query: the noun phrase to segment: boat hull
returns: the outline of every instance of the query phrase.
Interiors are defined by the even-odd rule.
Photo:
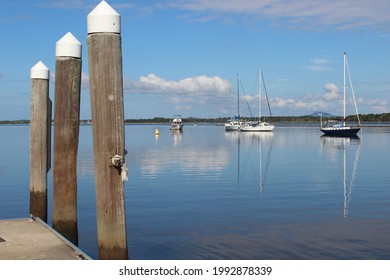
[[[231,121],[227,123],[225,123],[224,127],[225,125],[225,131],[239,131],[241,126],[245,125],[244,124],[244,122],[236,121]]]
[[[360,127],[342,127],[340,128],[322,128],[320,129],[324,134],[329,136],[346,137],[355,137],[360,130]]]
[[[171,125],[170,130],[176,130],[181,131],[183,129],[183,125],[181,124],[177,124],[175,125]]]
[[[225,125],[225,131],[239,131],[240,127],[239,125]]]
[[[247,125],[240,127],[240,131],[245,132],[272,132],[275,126],[267,123],[259,123],[261,124],[253,125]]]

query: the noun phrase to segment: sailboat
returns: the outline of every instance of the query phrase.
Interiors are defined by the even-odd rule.
[[[245,132],[270,132],[274,129],[274,125],[272,125],[266,122],[262,122],[261,119],[261,106],[262,92],[263,76],[261,68],[259,71],[259,81],[260,79],[259,86],[259,112],[258,121],[256,122],[246,123],[240,127],[240,131]],[[269,105],[268,103],[268,108],[270,109]],[[268,101],[268,96],[267,98],[267,103]]]
[[[342,121],[330,120],[323,123],[321,118],[321,125],[320,130],[326,135],[330,136],[349,137],[356,137],[357,133],[360,131],[361,127],[359,115],[357,109],[357,107],[351,80],[347,61],[346,52],[344,52],[344,73],[343,96],[343,117]],[[355,107],[357,117],[358,121],[358,126],[351,126],[347,125],[345,120],[346,116],[346,77],[347,71],[348,69],[348,74]]]
[[[238,115],[233,117],[229,121],[225,123],[225,131],[238,131],[243,123],[243,121],[241,120],[239,108],[239,76],[237,73],[237,105]]]

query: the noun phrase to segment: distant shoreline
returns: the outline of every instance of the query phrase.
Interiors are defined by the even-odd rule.
[[[271,117],[265,117],[266,122],[275,123],[283,126],[298,125],[312,125],[320,123],[320,116],[273,116]],[[383,114],[371,114],[359,115],[363,127],[379,127],[383,126],[387,127],[390,126],[390,113],[385,113]],[[182,118],[184,124],[207,124],[222,125],[230,119],[229,117],[211,118],[199,118],[189,117],[187,118]],[[170,124],[171,120],[170,118],[158,117],[150,119],[126,119],[124,124],[149,124],[153,125]],[[20,120],[0,120],[0,125],[30,125],[30,120],[22,119]],[[350,123],[357,123],[356,116],[347,116],[346,121]],[[80,125],[87,125],[93,122],[89,119],[85,120],[80,120]],[[329,117],[323,117],[323,120],[341,118],[334,116]],[[242,118],[247,121],[254,121],[258,118]]]

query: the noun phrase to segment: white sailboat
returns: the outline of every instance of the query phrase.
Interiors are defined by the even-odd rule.
[[[347,62],[346,54],[344,51],[344,73],[343,96],[343,117],[342,121],[330,120],[323,123],[321,115],[321,125],[320,130],[326,135],[330,136],[349,137],[355,137],[361,128],[361,126],[358,112],[355,98],[351,79]],[[358,126],[351,126],[347,125],[345,120],[346,116],[346,76],[348,70],[348,74],[353,98],[357,117],[358,122]]]
[[[260,68],[259,73],[259,113],[258,120],[259,121],[246,123],[240,127],[240,131],[247,132],[269,132],[273,131],[274,127],[274,125],[272,125],[266,122],[261,121],[261,108],[262,90],[263,78],[262,71]]]
[[[243,125],[244,122],[241,120],[239,106],[240,108],[239,101],[239,76],[237,73],[237,106],[238,114],[225,123],[225,131],[237,131],[239,130],[241,125]]]

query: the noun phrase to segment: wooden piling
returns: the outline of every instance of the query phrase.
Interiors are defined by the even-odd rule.
[[[46,222],[47,220],[47,173],[50,168],[50,159],[51,103],[49,96],[49,70],[41,61],[31,68],[31,84],[30,131],[30,214],[40,218]]]
[[[122,174],[125,151],[123,97],[122,58],[120,27],[120,15],[103,0],[88,16],[88,36],[87,40],[91,103],[93,134],[96,198],[99,259],[128,259],[127,244],[124,193]]]
[[[55,229],[75,245],[78,245],[77,206],[77,158],[79,134],[80,100],[81,78],[81,43],[69,32],[56,43],[56,58],[54,114],[54,154],[53,177],[53,195],[52,224]]]

